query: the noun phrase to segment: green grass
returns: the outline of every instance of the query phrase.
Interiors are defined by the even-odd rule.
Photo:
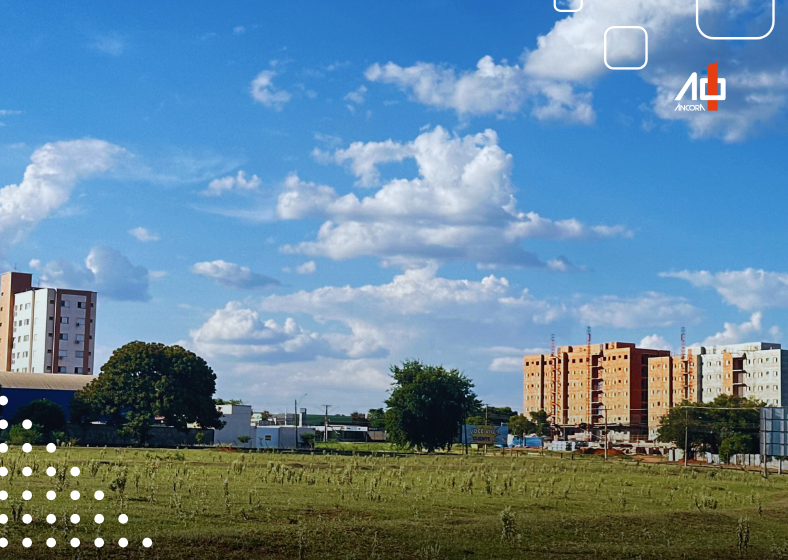
[[[401,457],[278,454],[241,452],[60,448],[53,456],[38,448],[26,455],[13,448],[0,459],[11,472],[0,483],[11,497],[0,505],[0,513],[32,514],[30,526],[11,519],[0,531],[10,544],[0,554],[13,558],[50,559],[54,558],[295,559],[406,559],[424,560],[540,558],[693,559],[752,557],[761,560],[788,557],[788,476],[762,479],[759,473],[638,463],[629,459],[586,457],[412,455]],[[739,520],[749,529],[748,550],[739,550]],[[43,472],[53,463],[66,476],[50,478]],[[91,544],[98,535],[108,542],[100,552]],[[46,500],[45,491],[62,486],[53,502]],[[63,522],[73,512],[83,519],[74,526]],[[92,521],[95,513],[103,513],[107,521],[99,527]],[[116,544],[119,537],[129,538],[130,546],[122,551]],[[128,513],[129,523],[123,527],[116,520],[120,512]],[[67,544],[74,536],[83,542],[77,552]],[[102,502],[92,499],[93,491],[101,489],[107,495]],[[79,490],[83,497],[75,503],[68,497],[71,490]],[[49,512],[59,516],[54,527],[44,521]],[[123,497],[117,488],[124,472],[127,480]],[[82,469],[75,479],[65,470],[75,465]],[[142,537],[152,538],[152,549],[141,548]],[[20,543],[28,535],[34,546],[25,550]],[[26,488],[34,493],[28,503],[20,497]],[[58,545],[51,550],[43,543],[52,536]],[[21,475],[24,465],[35,469],[31,477]]]

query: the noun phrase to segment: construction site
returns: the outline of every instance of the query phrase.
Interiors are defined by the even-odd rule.
[[[757,342],[709,347],[697,346],[686,348],[683,328],[681,336],[681,351],[676,356],[667,350],[639,348],[633,343],[621,342],[591,343],[591,332],[589,327],[585,345],[556,347],[552,338],[550,354],[525,355],[523,405],[525,414],[542,410],[547,411],[554,439],[596,442],[612,439],[635,442],[653,442],[661,420],[671,408],[684,402],[693,403],[710,402],[720,394],[735,395],[759,400],[770,406],[781,406],[788,401],[784,380],[788,372],[784,367],[788,352],[775,343]]]

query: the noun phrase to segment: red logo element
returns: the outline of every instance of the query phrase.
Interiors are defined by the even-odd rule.
[[[715,96],[719,95],[718,68],[718,63],[715,63],[708,65],[708,96]],[[718,100],[708,100],[708,111],[718,111]]]

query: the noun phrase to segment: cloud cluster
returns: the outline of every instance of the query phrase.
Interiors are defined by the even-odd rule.
[[[604,296],[595,298],[590,302],[581,305],[578,310],[579,317],[587,324],[591,326],[611,326],[617,328],[633,329],[647,327],[664,327],[681,324],[698,322],[699,310],[683,298],[663,294],[655,292],[648,292],[637,297]]]
[[[519,65],[496,64],[492,57],[485,56],[478,61],[476,70],[458,73],[453,69],[430,63],[421,62],[409,67],[402,67],[392,62],[382,65],[375,63],[366,70],[365,75],[369,81],[394,84],[410,92],[416,101],[439,108],[455,110],[460,116],[496,113],[517,113],[527,100],[532,103],[532,115],[541,120],[555,119],[586,124],[594,123],[595,115],[591,105],[592,95],[588,92],[576,93],[569,83],[558,80],[530,77]]]
[[[201,194],[205,196],[218,196],[233,191],[255,191],[261,186],[261,181],[257,175],[253,175],[248,178],[242,169],[234,176],[229,176],[215,179],[210,182],[208,186]]]
[[[682,271],[661,273],[660,276],[685,280],[696,287],[709,287],[715,289],[722,297],[725,302],[746,311],[761,310],[776,307],[788,307],[788,273],[772,272],[761,269],[748,268],[743,270],[712,273],[708,271]]]
[[[347,164],[362,186],[370,187],[380,182],[379,165],[413,159],[418,166],[418,178],[391,180],[369,196],[359,198],[354,192],[342,196],[332,187],[304,181],[294,174],[287,178],[277,203],[277,214],[282,220],[324,219],[316,240],[282,247],[283,252],[326,257],[339,260],[372,255],[393,263],[409,262],[471,260],[483,266],[548,266],[535,255],[521,247],[525,240],[535,238],[565,240],[596,239],[631,235],[624,226],[588,226],[574,219],[554,221],[532,212],[520,212],[511,181],[512,157],[500,147],[494,130],[459,138],[438,127],[420,134],[413,142],[403,144],[392,141],[354,144],[329,156],[336,162]],[[554,270],[566,270],[572,263],[555,260]]]
[[[270,363],[313,361],[318,357],[346,358],[378,357],[387,354],[382,339],[374,328],[360,321],[353,321],[348,324],[352,333],[328,333],[320,334],[304,329],[291,317],[287,317],[281,324],[272,319],[263,319],[259,311],[251,309],[238,302],[230,302],[222,309],[216,310],[204,325],[190,332],[192,344],[198,351],[208,356],[230,356],[236,358],[254,358]]]
[[[706,338],[701,345],[705,346],[710,346],[740,343],[756,338],[763,331],[762,322],[763,317],[761,312],[757,312],[752,314],[749,320],[739,324],[724,322],[724,330]]]
[[[93,247],[82,265],[62,259],[44,263],[37,259],[30,262],[30,268],[38,274],[38,284],[43,287],[69,288],[99,292],[99,297],[119,301],[146,301],[150,299],[149,288],[149,272],[145,267],[133,265],[124,255],[117,250],[109,247]]]
[[[370,81],[394,84],[407,91],[415,101],[435,107],[454,110],[461,116],[480,114],[515,113],[529,105],[533,116],[540,120],[554,119],[588,125],[594,121],[591,92],[597,83],[610,73],[603,63],[604,35],[609,26],[641,26],[649,32],[649,65],[637,75],[654,87],[653,111],[660,119],[684,121],[693,137],[716,137],[728,141],[740,141],[758,130],[771,125],[776,117],[782,115],[788,102],[788,63],[772,54],[788,47],[785,35],[774,35],[767,41],[750,41],[740,45],[728,45],[703,38],[695,28],[695,3],[687,0],[663,0],[656,7],[653,0],[586,0],[583,9],[558,21],[550,31],[538,37],[535,49],[524,51],[519,65],[496,64],[490,56],[481,57],[475,70],[459,71],[431,63],[420,62],[405,68],[394,63],[374,64],[367,69],[366,76]],[[728,97],[723,112],[675,112],[675,97],[692,72],[702,73],[710,62],[720,62],[720,76],[727,80]],[[700,16],[704,27],[723,33],[738,20],[747,17],[751,19],[750,32],[757,36],[769,28],[771,1],[755,0],[710,0],[700,3]],[[608,46],[609,57],[618,60],[643,60],[643,37],[636,33],[615,33]]]
[[[275,279],[252,271],[250,268],[226,261],[220,259],[215,261],[195,263],[191,268],[192,273],[212,279],[218,284],[225,287],[244,290],[248,289],[263,288],[279,285],[279,281]]]
[[[251,82],[251,94],[253,99],[257,102],[267,107],[275,109],[277,111],[281,111],[284,107],[291,99],[291,95],[289,92],[276,88],[273,83],[273,79],[277,73],[271,70],[267,70],[259,73],[255,79]]]
[[[79,181],[109,170],[121,155],[125,153],[122,148],[101,140],[91,139],[48,143],[34,151],[31,157],[31,162],[26,168],[23,179],[19,184],[8,185],[0,189],[0,232],[3,238],[2,246],[7,247],[20,239],[42,220],[48,217],[68,202],[73,188]]]
[[[157,241],[160,239],[159,235],[143,227],[139,227],[131,229],[128,233],[139,241],[144,242],[150,242]]]

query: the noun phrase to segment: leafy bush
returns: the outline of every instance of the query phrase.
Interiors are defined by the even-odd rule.
[[[14,424],[2,432],[2,439],[12,445],[21,445],[25,443],[36,444],[40,442],[43,438],[43,427],[34,423],[30,429],[24,429],[21,424]]]
[[[47,399],[39,399],[30,402],[17,408],[13,416],[10,421],[10,424],[20,424],[27,419],[39,426],[44,434],[49,434],[53,431],[60,430],[65,426],[66,422],[65,414],[61,406]]]

